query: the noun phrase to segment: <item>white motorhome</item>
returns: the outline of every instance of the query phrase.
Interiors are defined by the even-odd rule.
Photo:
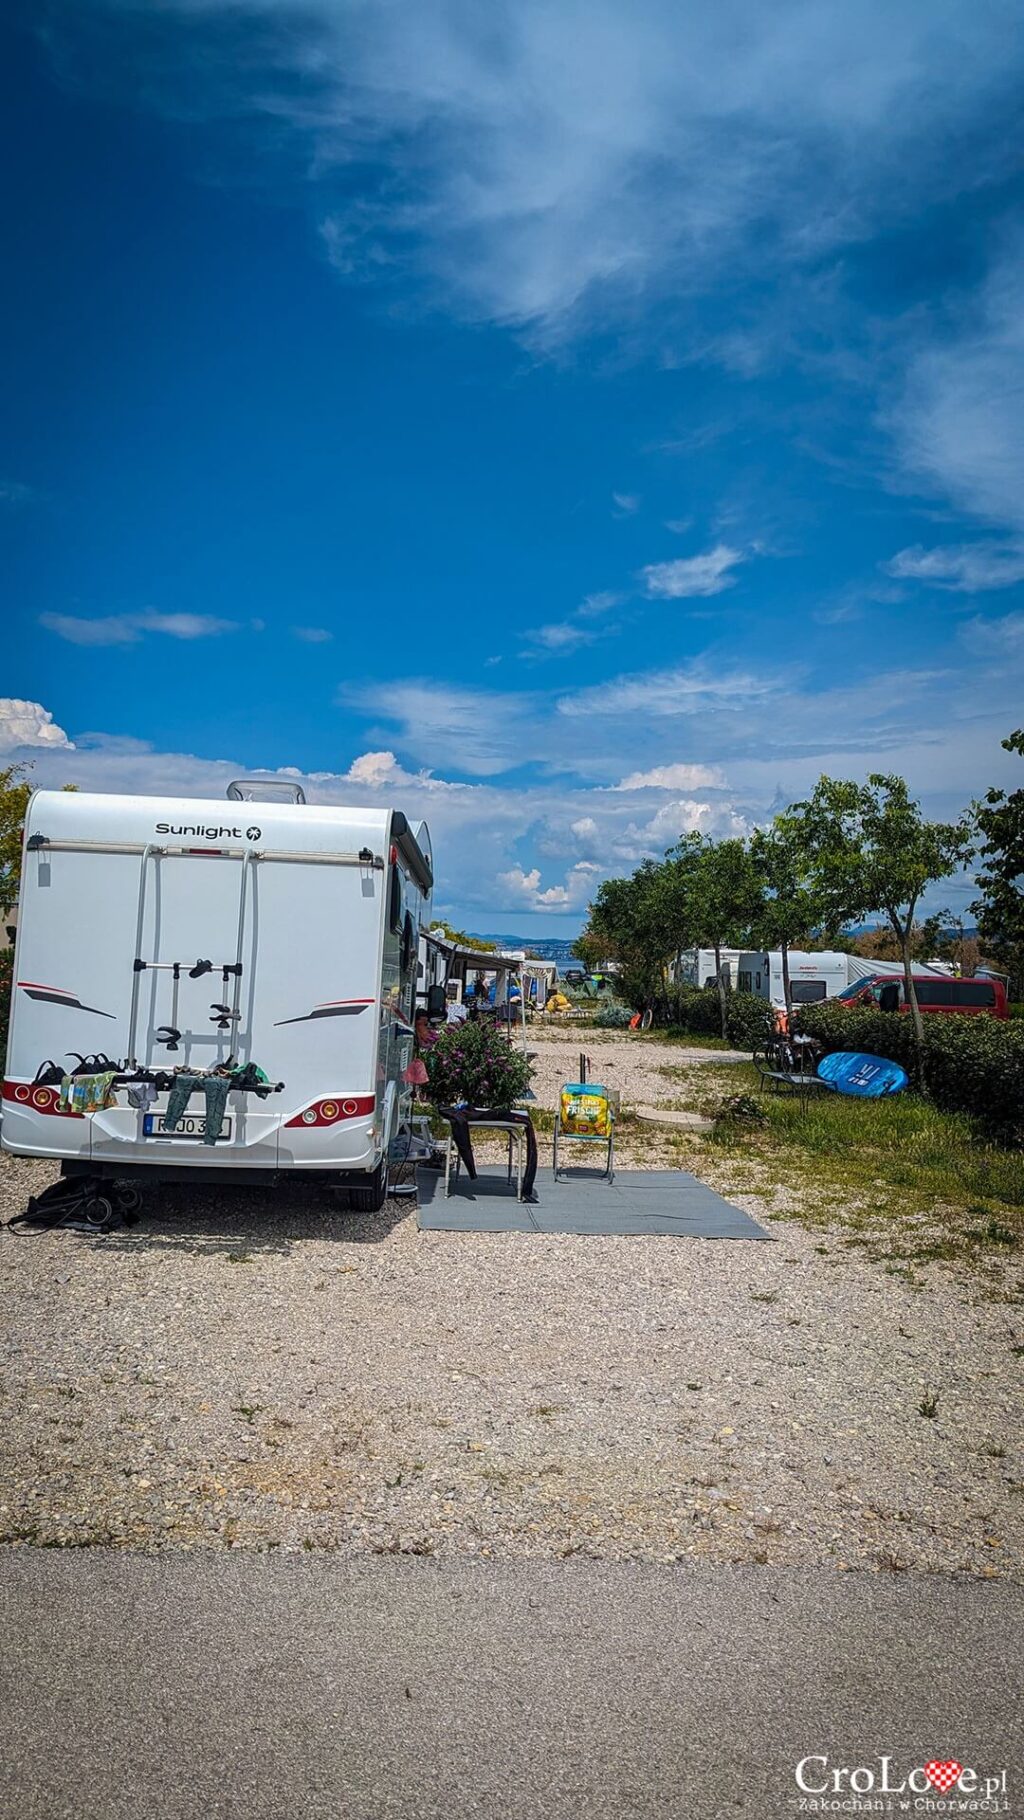
[[[412,1093],[404,1078],[413,1050],[418,939],[434,883],[426,825],[413,828],[399,810],[309,805],[291,785],[292,801],[258,800],[253,793],[268,786],[242,781],[222,800],[37,792],[28,806],[3,1111],[2,1146],[13,1154],[52,1158],[101,1194],[105,1182],[214,1179],[273,1184],[296,1172],[328,1182],[351,1207],[376,1209],[387,1193],[389,1147]],[[82,1066],[81,1080],[114,1072],[103,1108],[62,1111],[59,1074]],[[206,1078],[229,1065],[234,1070],[218,1129],[207,1118]],[[172,1127],[163,1128],[169,1097],[184,1074],[199,1081]]]

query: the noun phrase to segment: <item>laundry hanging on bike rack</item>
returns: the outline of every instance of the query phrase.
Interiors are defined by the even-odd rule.
[[[228,1092],[251,1092],[261,1099],[285,1089],[284,1081],[273,1082],[255,1062],[238,1063],[233,1057],[211,1069],[192,1067],[169,1069],[128,1066],[99,1053],[84,1056],[76,1052],[68,1052],[67,1059],[79,1065],[69,1070],[50,1059],[40,1064],[31,1087],[60,1087],[68,1102],[66,1110],[101,1110],[118,1103],[111,1097],[118,1089],[149,1085],[158,1093],[172,1093],[184,1075],[200,1083],[208,1078],[226,1081]],[[105,1105],[73,1106],[70,1087],[76,1084],[82,1089],[79,1099],[89,1098],[87,1083],[101,1083]],[[69,1092],[64,1094],[65,1082]]]

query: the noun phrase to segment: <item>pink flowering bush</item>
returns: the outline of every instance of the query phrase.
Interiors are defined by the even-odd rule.
[[[531,1065],[521,1051],[513,1047],[505,1033],[488,1020],[443,1027],[435,1043],[425,1055],[431,1100],[437,1105],[452,1105],[462,1101],[478,1107],[508,1109],[528,1088],[532,1073]]]

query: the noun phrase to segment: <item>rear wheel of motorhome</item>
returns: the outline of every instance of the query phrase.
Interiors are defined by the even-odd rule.
[[[389,1187],[388,1167],[386,1159],[382,1158],[376,1169],[368,1179],[366,1185],[350,1186],[338,1191],[337,1196],[340,1205],[356,1212],[372,1213],[380,1211],[387,1198]]]

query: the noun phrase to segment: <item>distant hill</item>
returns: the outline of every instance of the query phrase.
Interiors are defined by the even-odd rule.
[[[567,966],[578,965],[572,954],[572,944],[570,940],[487,932],[473,932],[478,939],[494,942],[500,949],[525,950],[543,959],[554,961],[560,970]]]

